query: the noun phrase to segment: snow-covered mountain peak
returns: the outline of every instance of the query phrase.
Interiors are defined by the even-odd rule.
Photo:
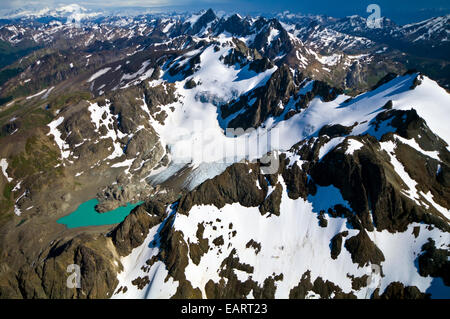
[[[434,36],[412,43],[425,30],[445,29],[442,18],[401,28],[387,22],[382,30],[366,28],[362,17],[335,18],[284,13],[275,17],[218,15],[211,10],[180,14],[126,14],[87,18],[81,24],[65,23],[95,13],[72,5],[41,12],[33,18],[0,21],[1,56],[0,81],[0,283],[0,297],[37,298],[419,298],[449,296],[450,190],[450,94],[441,83],[450,83],[447,58],[429,59],[430,53],[447,53]],[[80,266],[82,289],[66,289],[66,264]]]
[[[47,17],[61,18],[76,17],[80,19],[86,19],[94,17],[101,15],[101,13],[96,11],[90,10],[78,4],[73,4],[61,5],[56,7],[50,8],[52,7],[29,9],[25,9],[10,11],[5,11],[1,14],[2,18],[7,19],[27,19]]]

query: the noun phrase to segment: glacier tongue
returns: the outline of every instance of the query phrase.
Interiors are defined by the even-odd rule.
[[[260,128],[247,130],[245,134],[235,137],[226,136],[220,123],[221,119],[216,106],[209,100],[201,101],[196,98],[202,92],[216,92],[222,96],[236,89],[242,94],[260,84],[255,84],[266,80],[273,70],[269,70],[250,79],[236,82],[236,71],[232,68],[216,62],[222,51],[216,52],[209,48],[201,54],[202,64],[200,70],[195,73],[195,78],[202,83],[193,89],[184,89],[184,81],[175,83],[182,99],[175,104],[175,112],[170,114],[164,125],[156,125],[162,141],[170,147],[173,163],[177,165],[186,164],[193,168],[203,167],[200,171],[205,178],[191,178],[189,185],[190,190],[206,179],[216,176],[231,164],[245,159],[251,161],[261,158],[269,151],[286,151],[301,140],[316,136],[323,126],[336,124],[351,126],[357,123],[349,135],[362,135],[367,133],[379,138],[389,132],[395,132],[395,128],[388,126],[376,130],[372,124],[377,115],[385,110],[381,108],[389,101],[393,101],[394,109],[403,110],[415,109],[419,115],[423,117],[432,130],[445,141],[450,141],[450,131],[444,120],[448,111],[445,106],[450,105],[450,95],[435,82],[426,77],[422,81],[414,90],[410,89],[417,74],[400,76],[374,90],[359,95],[348,101],[349,96],[341,95],[329,102],[325,102],[319,97],[314,98],[306,109],[286,120],[280,121],[270,118]],[[331,149],[341,141],[336,140],[330,145]],[[325,147],[321,152],[326,155]],[[214,77],[218,73],[221,77]]]

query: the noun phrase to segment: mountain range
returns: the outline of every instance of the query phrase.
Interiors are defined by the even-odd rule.
[[[210,9],[195,13],[155,13],[136,15],[107,15],[73,5],[55,9],[3,13],[0,29],[0,298],[431,298],[450,298],[450,174],[449,15],[401,26],[384,17],[379,28],[369,27],[365,18],[354,16],[341,18],[283,13],[268,17],[219,14]],[[116,214],[130,203],[134,204],[120,221],[97,223],[92,220]],[[67,287],[69,265],[79,266],[80,287]],[[94,199],[93,218],[76,217]],[[68,223],[68,218],[78,218],[76,226]]]

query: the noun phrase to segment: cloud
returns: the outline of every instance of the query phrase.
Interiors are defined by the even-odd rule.
[[[177,1],[169,0],[130,0],[126,1],[120,0],[107,0],[109,1],[101,0],[95,0],[91,1],[86,1],[88,2],[81,1],[80,4],[81,5],[100,7],[104,6],[113,7],[134,7],[138,6],[147,7],[151,7],[164,6],[173,5],[173,3]],[[188,2],[186,1],[179,1],[180,2]],[[70,2],[70,0],[67,1]]]

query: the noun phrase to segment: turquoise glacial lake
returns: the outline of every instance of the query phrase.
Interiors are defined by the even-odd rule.
[[[57,222],[58,223],[66,225],[68,228],[72,228],[88,226],[95,226],[115,224],[122,222],[125,218],[131,211],[135,207],[143,203],[143,201],[133,204],[127,203],[127,206],[122,206],[110,211],[103,213],[99,213],[95,210],[95,206],[99,203],[97,199],[92,199],[83,203],[78,207],[76,211],[64,217],[60,218]]]

